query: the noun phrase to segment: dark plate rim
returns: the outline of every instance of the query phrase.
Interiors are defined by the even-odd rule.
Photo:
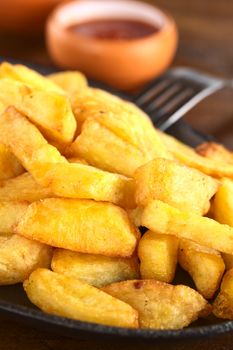
[[[129,338],[157,340],[179,340],[187,338],[192,338],[211,337],[223,334],[228,332],[233,331],[233,321],[223,321],[219,323],[208,325],[183,328],[183,329],[174,330],[134,329],[108,326],[100,324],[80,321],[58,316],[47,314],[38,309],[4,301],[0,299],[0,312],[12,318],[17,317],[26,322],[30,321],[38,328],[46,325],[65,329],[69,331],[69,335],[73,335],[78,338],[78,334],[75,335],[74,332],[82,331],[102,336],[115,336],[123,338]],[[181,122],[176,125],[181,124],[187,133],[197,139],[202,141],[212,139],[208,135],[204,135],[198,132],[184,122]],[[4,60],[25,64],[45,74],[51,73],[55,69],[51,68],[46,68],[33,64],[28,64],[28,62],[17,62],[19,61],[0,57],[0,62]]]
[[[156,340],[178,340],[188,338],[195,338],[215,336],[232,331],[233,331],[233,321],[228,321],[216,324],[208,325],[204,326],[190,327],[174,330],[170,330],[136,329],[117,327],[108,326],[100,324],[80,321],[58,316],[47,314],[39,310],[24,306],[6,302],[0,300],[0,311],[1,311],[11,317],[17,316],[23,320],[39,322],[41,326],[46,325],[65,328],[73,333],[73,331],[80,331],[94,333],[97,335],[110,336],[116,336],[126,338],[136,338]]]

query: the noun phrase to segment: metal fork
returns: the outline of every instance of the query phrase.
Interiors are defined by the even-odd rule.
[[[192,108],[202,100],[228,84],[228,82],[222,79],[216,78],[193,69],[185,68],[172,68],[162,76],[151,83],[140,93],[134,97],[133,101],[149,115],[156,126],[163,131],[167,129],[175,123],[187,113]]]

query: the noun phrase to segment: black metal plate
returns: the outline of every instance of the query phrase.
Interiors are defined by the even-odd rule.
[[[233,330],[233,321],[224,321],[211,317],[206,320],[201,320],[197,322],[190,327],[179,330],[144,330],[140,329],[136,330],[124,328],[119,328],[72,320],[66,318],[49,315],[42,312],[29,302],[23,290],[22,285],[15,285],[13,286],[4,286],[0,287],[0,313],[20,322],[22,321],[32,326],[49,331],[52,331],[65,336],[71,336],[77,338],[89,337],[105,339],[106,338],[128,339],[130,341],[151,341],[155,340],[160,341],[178,340],[185,339],[207,337],[219,335]],[[181,121],[169,129],[169,132],[182,141],[192,146],[195,146],[211,138],[196,131],[184,122]],[[178,269],[176,277],[175,283],[180,283],[185,280],[188,285],[193,284],[186,273]],[[30,66],[45,74],[53,71],[33,65]]]

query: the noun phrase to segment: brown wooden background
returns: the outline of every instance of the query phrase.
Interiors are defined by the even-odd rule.
[[[152,2],[171,13],[177,22],[180,34],[179,48],[174,64],[196,67],[223,77],[233,79],[233,0],[157,0]],[[43,332],[7,319],[0,315],[0,350],[14,350],[18,349],[29,350],[71,350],[75,349],[92,350],[141,349],[177,349],[183,350],[190,348],[194,349],[219,350],[233,349],[233,334],[229,334],[219,338],[185,343],[162,345],[156,342],[150,345],[142,344],[132,344],[125,342],[119,344],[115,341],[95,341],[91,339],[84,339],[76,340]],[[213,134],[233,148],[233,90],[225,89],[206,100],[189,112],[186,118],[189,122],[202,131]],[[47,65],[51,64],[42,41],[33,39],[29,40],[4,36],[0,34],[0,55],[28,60],[33,62]]]

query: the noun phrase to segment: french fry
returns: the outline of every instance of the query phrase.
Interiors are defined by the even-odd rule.
[[[167,203],[179,209],[184,209],[189,210],[201,215],[205,214],[208,210],[210,206],[210,200],[216,192],[219,186],[217,181],[210,177],[196,170],[167,159],[157,158],[138,168],[135,173],[136,187],[136,201],[139,206],[144,206],[152,199],[158,199]]]
[[[130,221],[126,212],[121,208],[109,203],[97,202],[90,200],[80,200],[56,198],[46,199],[30,204],[25,214],[16,227],[15,232],[28,238],[33,239],[52,246],[63,248],[85,253],[98,254],[115,257],[128,257],[132,255],[134,251],[140,235],[137,229]]]
[[[214,198],[211,211],[214,219],[223,224],[226,224],[233,227],[233,182],[229,179],[225,178],[221,180],[221,185],[218,190]]]
[[[119,115],[123,113],[133,114],[137,118],[145,118],[149,120],[149,117],[140,109],[134,104],[127,101],[123,100],[116,96],[106,91],[99,89],[88,87],[77,90],[71,94],[71,101],[72,109],[77,121],[77,125],[78,133],[80,133],[84,122],[87,118],[92,117],[98,117],[100,114],[107,113],[108,115],[114,113]]]
[[[143,209],[144,208],[137,207],[133,209],[127,209],[127,211],[128,215],[131,220],[135,225],[136,227],[140,227],[141,225],[141,217]]]
[[[213,313],[216,317],[226,319],[233,319],[233,269],[230,269],[224,276],[223,280],[222,281],[220,291],[215,300],[213,304]]]
[[[186,327],[204,313],[207,313],[208,305],[205,299],[196,291],[184,285],[178,285],[174,286],[161,282],[153,280],[131,280],[112,284],[102,288],[102,290],[132,306],[139,314],[139,324],[141,328],[164,329],[176,329]]]
[[[208,248],[202,246],[194,242],[185,239],[181,239],[179,247],[179,263],[183,269],[187,271],[191,276],[194,282],[199,293],[203,295],[207,299],[211,299],[219,286],[225,269],[225,265],[223,260],[220,254],[215,250]]]
[[[14,178],[8,180],[0,181],[0,201],[24,201],[33,202],[45,198],[54,197],[54,195],[49,188],[40,186],[33,178],[28,172]]]
[[[178,252],[179,240],[175,236],[169,235],[158,234],[151,231],[147,231],[143,236],[139,242],[138,249],[138,256],[140,260],[140,271],[142,279],[154,279],[160,281],[169,283],[173,281],[176,269],[177,262],[178,258]]]
[[[0,201],[0,233],[4,233],[8,234],[14,232],[14,227],[25,213],[27,209],[28,205],[28,203],[27,202],[19,201]]]
[[[86,78],[81,72],[75,71],[62,71],[64,72],[59,72],[48,75],[47,78],[57,86],[59,86],[63,90],[70,96],[76,95],[81,90],[85,88],[87,88],[88,83]]]
[[[37,128],[25,117],[13,107],[9,107],[1,116],[0,133],[0,139],[12,152],[20,161],[27,170],[32,174],[36,181],[43,185],[48,185],[43,180],[46,173],[51,163],[62,162],[68,162],[58,151],[55,147],[51,146],[44,138]]]
[[[153,200],[145,208],[142,214],[142,220],[141,218],[142,225],[153,231],[163,234],[169,234],[174,235],[180,238],[184,238],[192,240],[204,246],[226,253],[233,254],[233,228],[227,225],[223,225],[212,219],[194,214],[189,211],[182,211],[158,200]]]
[[[7,62],[3,62],[0,66],[0,79],[7,78],[7,79],[11,79],[27,84],[35,86],[35,87],[49,92],[52,91],[56,92],[60,94],[64,94],[64,91],[56,84],[49,79],[48,79],[35,71],[23,65],[17,64],[13,65]]]
[[[30,301],[45,312],[60,316],[67,317],[78,320],[120,327],[127,327],[138,328],[138,313],[129,305],[111,296],[96,288],[76,279],[66,276],[44,269],[37,269],[30,275],[29,279],[24,282],[24,288]]]
[[[184,144],[173,137],[165,133],[159,132],[161,139],[164,143],[169,151],[173,154],[173,156],[177,159],[182,163],[186,165],[197,169],[208,175],[212,176],[217,178],[228,177],[233,179],[233,164],[230,164],[223,161],[219,161],[211,159],[206,158],[196,153],[194,149]]]
[[[127,176],[132,177],[135,170],[141,165],[148,161],[147,157],[143,155],[141,151],[129,144],[128,144],[106,128],[100,125],[95,118],[88,118],[85,122],[82,128],[82,133],[75,141],[68,150],[67,156],[78,156],[84,158],[90,164],[104,170],[121,174]],[[91,147],[93,143],[96,147]]]
[[[48,183],[48,187],[56,196],[70,198],[93,199],[97,201],[107,201],[126,208],[134,208],[136,205],[134,199],[135,183],[133,179],[125,177],[125,176],[108,172],[89,166],[89,165],[69,163],[58,163],[51,165],[50,169],[45,176],[45,183]]]
[[[226,270],[231,270],[229,269],[233,268],[233,255],[231,254],[223,253],[221,254],[225,265]]]
[[[74,156],[77,155],[82,157],[87,160],[90,164],[109,171],[118,172],[127,176],[132,176],[137,167],[157,157],[172,158],[170,154],[166,149],[151,122],[144,114],[135,111],[135,107],[128,107],[126,102],[121,101],[119,104],[113,103],[111,110],[107,108],[101,111],[98,107],[96,112],[92,112],[88,119],[84,118],[84,122],[82,128],[82,132],[68,149],[68,155]],[[91,147],[90,138],[98,147]],[[124,159],[119,159],[119,154],[124,154]]]
[[[22,166],[17,159],[9,149],[9,148],[5,146],[6,145],[0,143],[0,181],[12,178],[21,174],[25,171],[24,170]]]
[[[233,215],[232,217],[233,209],[233,181],[229,179],[225,178],[224,178],[222,179],[221,180],[221,185],[218,190],[214,198],[211,209],[211,214],[214,219],[223,224],[226,224],[233,227]],[[233,268],[233,255],[224,253],[222,255],[227,270]]]
[[[233,153],[222,145],[218,143],[214,142],[206,142],[200,145],[196,148],[196,152],[200,155],[209,159],[215,160],[217,161],[229,163],[233,164]]]
[[[13,235],[0,241],[0,285],[9,285],[21,282],[28,278],[31,273],[38,267],[44,267],[49,268],[52,256],[52,248],[38,242],[30,240],[18,235]]]
[[[56,249],[53,256],[52,263],[52,270],[58,273],[64,274],[87,283],[96,287],[102,287],[105,285],[115,282],[132,279],[139,278],[139,266],[137,257],[127,258],[112,258],[101,255],[85,254],[62,249]]]
[[[21,82],[9,79],[0,79],[0,99],[6,106],[10,106],[14,105],[16,109],[28,117],[32,122],[36,124],[47,137],[66,145],[72,141],[76,130],[76,121],[71,109],[68,99],[65,95],[59,94],[53,91],[49,92]]]

